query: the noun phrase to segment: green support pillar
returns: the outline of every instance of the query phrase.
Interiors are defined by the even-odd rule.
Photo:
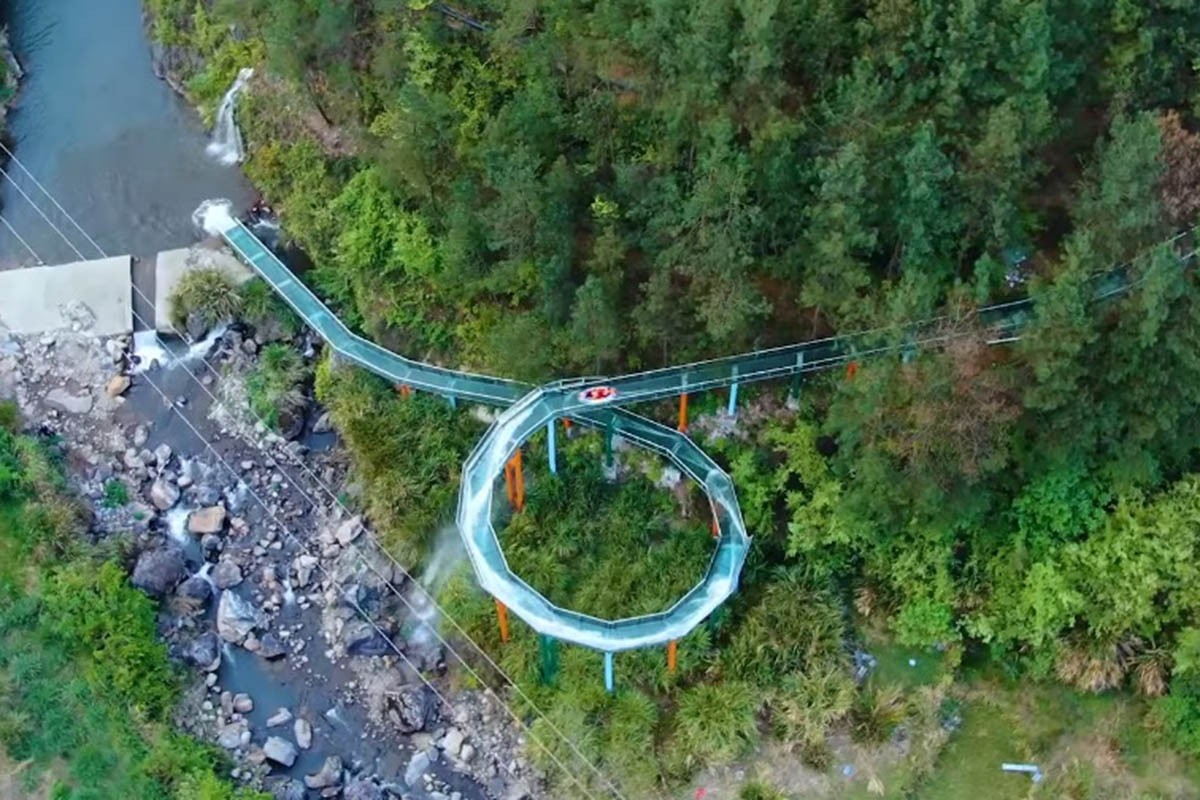
[[[557,640],[552,637],[544,635],[539,635],[539,645],[541,662],[540,666],[542,683],[546,685],[553,685],[556,679],[559,664],[558,655]]]

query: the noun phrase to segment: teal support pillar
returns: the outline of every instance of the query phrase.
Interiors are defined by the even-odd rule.
[[[448,400],[449,404],[452,409],[457,409],[457,398],[453,395],[449,395]]]
[[[541,663],[540,668],[542,684],[553,685],[555,681],[559,666],[557,640],[552,637],[544,635],[539,635],[539,646]]]
[[[547,424],[548,448],[549,469],[551,474],[557,474],[556,451],[556,421],[552,419]]]
[[[730,390],[728,404],[728,415],[731,417],[736,416],[736,409],[738,396],[739,386],[736,380],[730,385]],[[736,366],[733,371],[734,376],[736,379],[737,371]]]
[[[804,352],[799,352],[796,357],[795,372],[789,390],[789,400],[794,401],[799,399],[801,389],[803,368],[805,360]]]
[[[611,468],[613,463],[613,440],[615,432],[615,415],[610,412],[605,428],[604,439],[604,455],[606,467]]]
[[[605,688],[608,693],[614,693],[614,654],[611,652],[604,652],[604,674]]]

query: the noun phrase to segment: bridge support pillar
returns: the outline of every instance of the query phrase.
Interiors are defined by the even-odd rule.
[[[611,652],[604,652],[604,674],[605,688],[608,693],[614,693],[614,654]]]
[[[555,682],[558,669],[558,644],[555,638],[545,635],[539,635],[539,646],[541,662],[540,668],[542,684],[551,685]]]
[[[500,635],[502,643],[507,643],[509,639],[509,631],[507,607],[500,600],[496,599],[495,602],[497,612]]]
[[[731,384],[727,412],[730,417],[736,416],[736,411],[739,387],[738,383],[735,382]]]
[[[679,415],[679,419],[677,428],[679,432],[686,433],[688,426],[688,400],[689,396],[686,392],[680,395]]]
[[[548,449],[549,469],[551,474],[557,474],[556,443],[556,422],[552,419],[547,425]]]
[[[610,413],[605,427],[604,440],[604,458],[606,468],[611,469],[613,465],[613,441],[615,430],[615,415]]]
[[[794,408],[798,406],[802,384],[802,378],[804,362],[804,353],[801,352],[797,354],[795,367],[796,371],[792,379],[789,389],[787,400],[787,404],[789,408]]]
[[[457,409],[457,397],[451,394],[448,398],[449,406],[450,404],[451,409]]]
[[[507,495],[511,505],[518,512],[523,510],[524,498],[523,472],[521,450],[518,448],[505,466],[505,475]]]
[[[677,640],[672,640],[668,643],[667,650],[667,670],[669,674],[673,674],[676,672],[677,664]]]

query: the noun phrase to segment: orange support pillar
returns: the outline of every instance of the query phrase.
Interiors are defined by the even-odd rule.
[[[511,505],[518,511],[523,510],[524,498],[524,490],[521,451],[518,449],[506,464],[505,469],[506,490]]]
[[[406,398],[411,397],[412,390],[410,386],[406,384],[397,384],[396,389],[401,397]]]
[[[509,633],[507,607],[497,598],[495,601],[498,617],[499,627],[501,639],[503,643],[507,643],[509,639]]]
[[[677,665],[677,640],[670,640],[667,649],[667,667],[668,673],[675,673]]]
[[[858,365],[857,361],[852,361],[848,364],[846,372],[846,376],[848,380],[853,380],[857,373],[858,369]]]
[[[680,396],[678,431],[682,433],[686,433],[688,426],[688,394],[685,393]]]

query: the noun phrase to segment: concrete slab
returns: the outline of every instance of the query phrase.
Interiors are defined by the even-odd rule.
[[[184,274],[191,270],[213,268],[226,272],[236,283],[241,284],[253,277],[254,273],[220,245],[219,240],[214,244],[204,243],[193,247],[161,252],[156,258],[154,284],[154,317],[156,330],[165,333],[176,333],[170,321],[170,308],[169,297]]]
[[[131,332],[133,326],[131,300],[131,256],[111,258],[52,266],[0,271],[0,327],[22,334],[33,334],[62,329],[87,330],[104,337]]]

